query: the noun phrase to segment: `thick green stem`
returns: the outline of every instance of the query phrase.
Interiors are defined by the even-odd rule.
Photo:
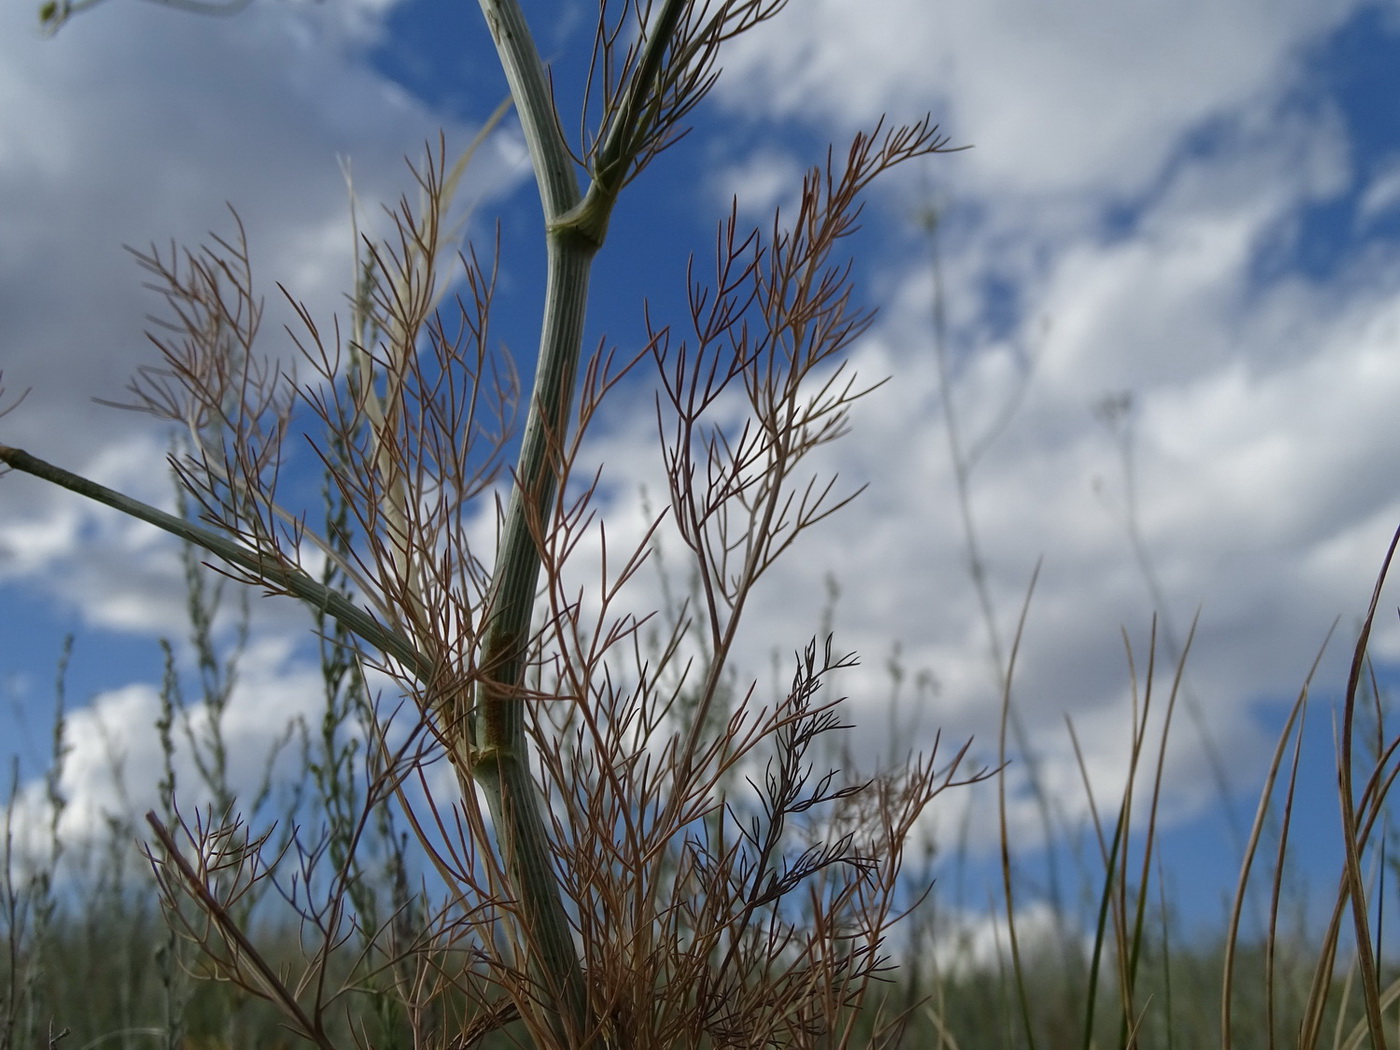
[[[543,802],[530,768],[530,754],[524,729],[524,673],[540,567],[540,531],[548,528],[561,470],[560,454],[566,438],[582,341],[591,261],[602,238],[560,222],[582,199],[573,161],[560,134],[548,81],[517,0],[480,0],[514,99],[534,165],[548,238],[548,272],[536,379],[498,551],[481,663],[486,679],[478,689],[471,716],[472,776],[487,798],[505,871],[518,902],[531,973],[542,989],[556,1037],[564,1044],[583,1042],[591,1026],[582,969],[563,899],[543,816]]]
[[[563,1026],[580,1038],[588,1023],[583,976],[545,830],[538,787],[532,778],[524,726],[524,669],[541,561],[537,530],[548,527],[558,482],[560,445],[566,435],[581,342],[592,248],[588,242],[568,235],[550,235],[548,283],[540,359],[515,480],[502,529],[493,582],[488,627],[480,664],[487,679],[479,686],[471,718],[473,748],[472,775],[485,793],[508,877],[517,896],[534,974],[570,1021]]]

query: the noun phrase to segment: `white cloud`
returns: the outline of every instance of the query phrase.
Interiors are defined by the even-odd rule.
[[[768,224],[775,209],[780,207],[784,215],[793,212],[799,204],[806,168],[789,154],[772,149],[762,149],[733,163],[726,163],[708,174],[709,193],[721,206],[727,208],[731,202],[736,202],[744,219],[756,223],[762,228]]]
[[[1344,17],[1356,4],[1334,0],[1234,0],[1230,3],[1126,4],[1092,0],[1050,7],[1027,0],[930,6],[914,0],[872,6],[850,0],[811,0],[798,18],[778,18],[738,41],[728,54],[719,90],[724,101],[745,113],[834,121],[844,127],[868,125],[880,112],[902,121],[931,110],[959,144],[973,142],[970,179],[985,191],[1044,194],[1096,185],[1104,189],[1131,189],[1152,177],[1178,144],[1181,133],[1268,90],[1295,60],[1299,46]]]
[[[289,316],[276,288],[283,281],[324,321],[337,308],[352,271],[349,208],[339,158],[351,156],[366,216],[412,185],[403,158],[418,159],[444,121],[367,67],[362,54],[389,4],[254,5],[234,19],[201,18],[150,4],[114,2],[77,17],[50,41],[30,29],[34,13],[23,3],[6,6],[0,52],[0,108],[6,131],[0,150],[0,220],[7,233],[0,251],[0,296],[5,319],[5,383],[12,391],[33,388],[28,402],[4,422],[7,443],[43,449],[54,460],[81,467],[104,441],[146,425],[139,418],[90,405],[91,396],[119,399],[134,368],[155,358],[142,332],[159,301],[138,292],[143,276],[120,246],[198,245],[211,230],[227,238],[235,232],[226,205],[236,206],[247,227],[254,278],[269,307],[263,329],[268,352],[290,353],[280,326]],[[494,196],[525,173],[496,146],[479,152],[469,194]],[[465,147],[469,130],[449,124],[448,149]]]
[[[966,977],[982,974],[1010,975],[1013,971],[1013,953],[1007,916],[1003,913],[972,913],[949,916],[945,920],[946,929],[936,932],[932,955],[939,970],[952,977]],[[1047,963],[1058,966],[1070,950],[1080,959],[1093,944],[1090,940],[1066,930],[1064,916],[1057,916],[1047,902],[1033,902],[1020,907],[1014,915],[1017,951],[1027,971],[1032,973]],[[1073,949],[1065,942],[1076,938],[1081,942]]]
[[[1400,205],[1400,164],[1394,164],[1377,175],[1367,188],[1358,209],[1359,216],[1365,221],[1373,221],[1382,216],[1387,216]]]
[[[64,802],[57,828],[60,847],[68,851],[106,848],[114,825],[144,834],[143,813],[160,807],[157,783],[164,774],[165,759],[157,727],[163,706],[156,686],[133,682],[95,696],[87,705],[67,713],[64,726],[66,752],[55,789]],[[314,723],[321,697],[319,675],[288,660],[293,647],[285,640],[255,643],[239,662],[239,683],[218,726],[229,784],[248,789],[260,783],[271,761],[281,759],[283,773],[295,750],[274,750],[298,717]],[[180,805],[188,814],[212,800],[211,786],[199,770],[185,728],[202,742],[204,768],[214,769],[210,709],[200,698],[192,695],[184,716],[177,715],[173,736],[173,766]],[[53,813],[42,781],[27,784],[16,801],[14,823],[18,857],[41,858],[48,854]]]

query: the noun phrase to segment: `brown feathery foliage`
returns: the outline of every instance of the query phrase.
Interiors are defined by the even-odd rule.
[[[538,372],[517,431],[518,377],[489,341],[497,251],[455,253],[447,216],[462,164],[449,171],[440,145],[414,173],[418,192],[392,209],[393,236],[363,243],[348,320],[325,326],[297,303],[304,380],[257,350],[262,308],[243,231],[197,250],[136,253],[167,310],[151,335],[162,362],[137,373],[132,406],[182,426],[186,450],[171,458],[202,522],[174,518],[9,448],[4,461],[155,523],[214,554],[237,580],[311,604],[362,661],[396,680],[416,716],[371,716],[372,778],[355,827],[338,850],[298,836],[284,853],[238,822],[150,820],[156,839],[151,856],[172,922],[200,946],[208,971],[280,1006],[296,1034],[328,1050],[346,1028],[370,1043],[350,1004],[365,989],[390,990],[407,1044],[469,1047],[506,1024],[535,1047],[845,1046],[869,1038],[859,1008],[887,962],[905,839],[938,793],[979,776],[930,754],[864,778],[813,770],[828,736],[840,730],[839,702],[818,693],[829,675],[854,661],[814,639],[798,656],[787,695],[732,703],[733,656],[753,589],[800,535],[855,497],[809,467],[812,452],[846,434],[850,404],[867,393],[841,356],[872,318],[853,301],[850,263],[838,251],[858,221],[861,193],[887,169],[946,148],[930,121],[872,130],[807,174],[796,213],[745,232],[736,207],[719,233],[713,285],[690,275],[690,332],[649,323],[649,343],[631,356],[581,352],[589,273],[619,193],[685,131],[683,120],[715,82],[720,45],[780,11],[782,0],[671,0],[602,5],[577,147],[565,144],[547,77],[515,0],[482,0],[534,159],[550,246]],[[636,391],[653,365],[659,452],[670,498],[630,548],[610,544],[583,452],[589,429],[622,383]],[[422,892],[375,925],[356,909],[350,857],[376,806],[402,806],[429,866]],[[687,550],[699,593],[648,645],[629,599],[658,529],[675,527]],[[304,956],[295,972],[268,963],[240,900],[256,885],[272,885],[302,921]],[[333,509],[324,532],[308,526],[308,506],[284,492],[288,441],[306,439],[324,464]],[[579,568],[581,546],[596,531],[602,561]],[[482,517],[496,522],[495,550],[481,548]],[[507,475],[505,455],[519,436],[520,455]]]

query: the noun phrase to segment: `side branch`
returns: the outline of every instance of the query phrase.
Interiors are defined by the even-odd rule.
[[[302,569],[250,549],[222,535],[199,526],[12,447],[0,446],[0,462],[148,523],[201,548],[271,586],[279,587],[316,609],[320,609],[366,643],[401,663],[409,673],[424,683],[431,681],[434,671],[433,662],[400,633],[383,624],[341,594],[314,579]]]

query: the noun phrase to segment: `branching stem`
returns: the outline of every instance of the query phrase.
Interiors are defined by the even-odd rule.
[[[254,551],[228,537],[175,516],[33,456],[22,450],[0,445],[0,462],[155,526],[209,552],[271,586],[278,587],[327,614],[375,648],[399,661],[411,674],[426,682],[433,677],[433,663],[399,632],[382,623],[340,593],[325,586],[298,567],[264,553]]]

